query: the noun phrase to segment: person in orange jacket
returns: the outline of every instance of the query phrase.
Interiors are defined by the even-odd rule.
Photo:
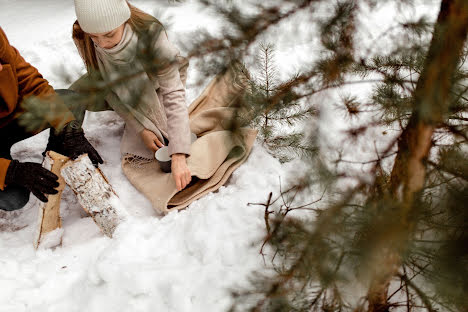
[[[61,100],[55,91],[36,69],[24,60],[16,48],[11,46],[2,28],[0,27],[0,161],[0,209],[10,211],[23,208],[29,200],[30,193],[34,194],[40,201],[47,202],[47,194],[57,194],[58,177],[50,171],[43,168],[40,164],[29,162],[21,162],[12,159],[10,151],[12,145],[34,135],[39,131],[29,131],[19,123],[19,118],[27,111],[20,103],[32,96],[39,98],[44,105],[49,105],[46,110],[55,110],[55,114],[45,114],[52,120],[44,120],[55,129],[50,130],[49,144],[45,150],[53,150],[74,159],[82,154],[87,153],[94,164],[103,163],[102,159],[85,137],[80,122],[76,120],[73,114]]]

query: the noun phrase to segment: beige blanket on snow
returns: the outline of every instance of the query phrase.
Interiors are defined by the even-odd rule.
[[[255,141],[257,131],[252,129],[242,129],[239,134],[231,131],[231,122],[235,113],[236,100],[241,96],[245,87],[245,77],[231,69],[226,72],[215,77],[201,94],[189,107],[190,128],[193,133],[197,134],[198,138],[191,146],[190,155],[187,159],[187,164],[193,176],[192,181],[184,190],[178,192],[171,173],[165,173],[161,171],[156,160],[136,165],[126,157],[122,161],[123,172],[134,186],[149,199],[156,210],[162,213],[185,208],[194,201],[210,192],[215,191],[225,183],[235,169],[245,162]]]

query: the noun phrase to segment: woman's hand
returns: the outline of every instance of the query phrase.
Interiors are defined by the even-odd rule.
[[[172,175],[175,181],[176,185],[178,191],[181,191],[183,189],[190,183],[191,179],[191,173],[187,166],[186,159],[186,155],[184,154],[173,154],[172,157],[171,165]]]
[[[160,142],[156,134],[151,131],[147,129],[144,129],[144,130],[140,132],[140,134],[145,145],[151,150],[155,152],[159,149],[159,148],[164,146],[164,144]]]

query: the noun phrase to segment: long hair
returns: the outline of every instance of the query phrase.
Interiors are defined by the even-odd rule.
[[[73,28],[72,37],[74,42],[77,47],[78,51],[84,62],[88,72],[89,73],[93,71],[98,71],[98,64],[95,51],[94,44],[89,34],[83,31],[78,22],[79,21],[75,21]],[[154,17],[137,8],[132,5],[127,1],[131,12],[131,16],[128,22],[132,28],[136,32],[143,32],[147,31],[152,24],[156,23],[163,27],[161,23]]]

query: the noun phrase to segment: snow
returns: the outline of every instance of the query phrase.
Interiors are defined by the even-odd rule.
[[[123,174],[120,165],[120,138],[123,132],[123,122],[114,112],[88,113],[84,126],[86,135],[105,161],[100,167],[131,216],[115,230],[112,240],[104,236],[94,222],[79,205],[73,192],[67,187],[63,193],[62,208],[63,229],[51,234],[51,239],[62,237],[62,245],[54,249],[42,248],[36,251],[33,246],[38,202],[32,195],[28,206],[17,212],[0,212],[0,312],[23,311],[226,311],[232,303],[230,291],[247,285],[253,271],[268,270],[259,254],[262,239],[265,234],[263,207],[247,204],[267,201],[269,191],[278,192],[281,176],[283,189],[290,180],[304,172],[304,166],[298,161],[282,165],[256,143],[246,163],[236,170],[225,186],[193,203],[188,209],[161,217],[153,209],[149,201],[136,191]],[[84,73],[84,67],[71,39],[71,26],[75,18],[72,0],[40,0],[11,0],[0,0],[0,24],[13,44],[29,62],[39,69],[55,88],[64,88]],[[220,24],[191,0],[183,4],[141,0],[132,2],[137,6],[154,14],[169,27],[169,37],[180,44],[199,28],[218,32]],[[288,32],[300,37],[292,43],[287,33],[277,38],[279,30],[273,31],[269,38],[276,43],[279,71],[283,79],[301,70],[301,64],[310,60],[315,49],[305,21],[295,26],[292,22],[286,26]],[[322,128],[325,140],[336,146],[343,145],[341,132],[348,123],[333,110],[334,97],[324,97]],[[41,152],[45,148],[48,133],[45,131],[12,147],[13,157],[21,161],[42,162]],[[189,104],[200,92],[202,86],[195,86],[197,74],[196,64],[190,64],[187,97]],[[368,153],[369,147],[350,142],[345,145],[349,154]],[[382,23],[392,23],[391,14],[380,14],[386,21],[371,23],[366,27],[382,29]],[[369,90],[354,87],[353,91],[363,94]],[[302,35],[298,30],[307,30]]]
[[[62,239],[64,230],[63,228],[58,228],[46,234],[42,237],[40,244],[37,248],[45,249],[52,248],[57,246],[61,244]]]
[[[68,187],[64,190],[61,209],[63,229],[51,233],[49,241],[62,238],[62,246],[52,249],[41,247],[36,251],[32,245],[36,229],[38,200],[32,196],[27,206],[18,212],[0,212],[0,312],[42,311],[226,311],[232,303],[229,291],[247,284],[252,271],[264,269],[263,258],[259,255],[260,243],[265,233],[262,208],[247,203],[266,201],[269,190],[278,190],[278,176],[285,176],[286,168],[257,145],[246,163],[238,169],[221,189],[194,202],[188,209],[161,217],[153,209],[148,200],[136,191],[123,174],[120,165],[120,138],[123,132],[123,122],[113,111],[88,114],[84,126],[86,135],[106,162],[100,166],[130,215],[126,222],[118,227],[111,240],[103,235],[93,221],[80,206],[75,195]],[[55,1],[45,0],[39,5],[34,0],[22,1],[0,0],[0,21],[12,44],[18,48],[26,59],[39,69],[55,88],[65,88],[85,71],[70,37],[71,24],[75,19],[71,0]],[[21,161],[41,162],[48,135],[45,131],[33,137],[13,145],[12,156]],[[175,32],[193,29],[193,19],[176,18],[170,31]],[[190,90],[189,83],[188,101],[192,101],[201,89]],[[63,64],[70,76],[70,81],[65,80],[59,69]],[[190,3],[180,14],[185,17],[192,12]],[[149,2],[136,2],[149,11]],[[178,6],[168,8],[177,11]]]
[[[248,201],[265,201],[265,190],[277,189],[277,178],[283,170],[279,164],[262,150],[256,147],[247,163],[236,171],[227,186],[193,203],[187,210],[172,213],[162,218],[147,215],[133,218],[116,229],[112,240],[103,236],[90,218],[65,211],[64,217],[62,245],[54,250],[41,249],[36,252],[32,245],[34,223],[16,232],[0,232],[0,311],[224,311],[230,306],[229,291],[237,286],[245,285],[250,272],[263,266],[262,258],[258,254],[260,241],[264,233],[262,209],[247,205]],[[33,199],[29,207],[23,209],[23,214],[9,220],[16,224],[34,219]],[[68,208],[80,209],[70,198],[64,198]],[[270,169],[260,175],[257,169],[259,164]],[[129,194],[126,206],[133,212],[131,199]],[[133,191],[134,199],[142,196]],[[121,171],[116,163],[113,171]],[[110,182],[119,185],[115,179]]]

